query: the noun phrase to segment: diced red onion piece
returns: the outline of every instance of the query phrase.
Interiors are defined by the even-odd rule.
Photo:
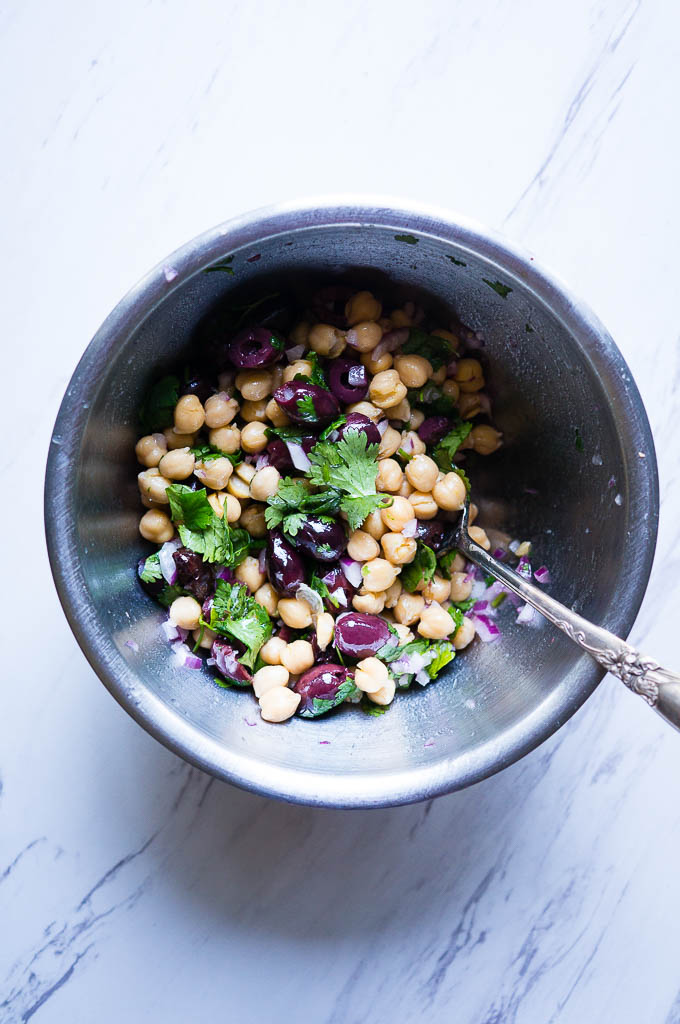
[[[517,573],[527,579],[531,579],[532,574],[532,570],[531,565],[528,559],[523,556],[520,560],[516,569]]]
[[[470,596],[476,600],[481,598],[485,593],[487,589],[486,585],[483,579],[475,579],[472,585]]]
[[[414,455],[414,442],[412,436],[407,436],[402,442],[400,448],[408,455]]]
[[[475,602],[472,609],[473,613],[486,612],[490,613],[490,608],[488,600],[480,600]]]
[[[171,642],[180,639],[179,630],[169,618],[161,623],[161,629],[167,641]]]
[[[182,643],[176,643],[173,647],[173,651],[177,659],[182,666],[189,669],[196,670],[201,669],[202,665],[202,659],[194,654],[186,644]]]
[[[416,536],[418,528],[418,522],[415,517],[406,522],[401,531],[403,536],[410,538],[412,538]]]
[[[476,632],[482,642],[491,642],[497,640],[500,636],[500,631],[495,622],[486,615],[482,614],[470,615],[471,622],[472,621]]]
[[[168,584],[172,585],[175,583],[177,575],[177,568],[172,554],[181,546],[181,541],[177,538],[163,544],[159,551],[159,563],[162,575]]]
[[[381,437],[384,435],[389,425],[389,421],[386,419],[381,419],[376,425]]]
[[[265,453],[259,455],[255,463],[255,467],[256,473],[270,464],[269,455]]]
[[[454,358],[448,363],[447,368],[447,376],[455,376],[457,370],[458,364],[458,360]]]
[[[542,566],[534,572],[534,576],[537,582],[541,584],[549,584],[551,580],[550,572],[546,566]]]
[[[520,609],[516,619],[517,624],[529,625],[533,624],[537,617],[537,612],[530,604],[524,604]]]
[[[132,640],[128,640],[125,642],[125,646],[132,650],[135,654],[139,652],[139,645],[136,641]]]
[[[521,542],[517,539],[513,539],[508,546],[509,549],[514,555],[519,547]]]
[[[208,657],[206,661],[206,665],[210,667],[213,667],[217,665],[217,662],[215,658],[211,657]]]
[[[330,596],[340,607],[347,607],[347,597],[344,591],[340,586],[333,591],[328,592]]]
[[[286,351],[286,357],[289,363],[293,364],[292,363],[302,358],[305,352],[305,345],[297,345],[292,347]]]
[[[304,472],[310,469],[311,463],[301,444],[291,441],[286,441],[285,443],[288,449],[292,461],[295,468]]]
[[[340,565],[345,576],[350,584],[356,588],[360,588],[362,584],[363,580],[361,569],[361,564],[347,556],[343,556],[340,560]]]
[[[505,550],[506,549],[498,548],[493,552],[493,557],[499,560],[503,560],[507,553]]]
[[[262,548],[258,555],[258,568],[261,574],[266,574],[266,549]]]
[[[431,680],[429,675],[427,671],[424,669],[415,674],[415,681],[422,686],[427,685]]]

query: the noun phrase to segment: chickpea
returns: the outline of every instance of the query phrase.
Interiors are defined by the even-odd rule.
[[[226,487],[227,483],[233,472],[233,465],[229,459],[221,457],[204,461],[199,460],[196,464],[194,472],[196,476],[205,486],[217,491],[222,490]]]
[[[408,498],[413,510],[413,514],[416,518],[426,520],[435,518],[439,510],[439,508],[431,493],[427,493],[419,491],[413,491]]]
[[[435,601],[441,604],[449,599],[451,592],[451,582],[447,580],[435,573],[422,592],[423,596],[427,602],[431,601]]]
[[[370,701],[378,705],[385,706],[390,705],[394,698],[396,690],[396,683],[390,676],[386,683],[382,686],[377,691],[367,694]]]
[[[262,719],[274,723],[280,723],[292,717],[301,701],[301,695],[286,687],[276,687],[264,694],[259,701]]]
[[[353,596],[352,603],[353,607],[359,612],[367,614],[380,614],[383,610],[385,606],[385,595],[378,593],[376,594],[370,593],[360,593]]]
[[[139,525],[139,531],[143,538],[154,543],[161,544],[171,540],[175,532],[173,524],[167,514],[163,511],[158,509],[153,508],[142,515]]]
[[[446,366],[442,366],[431,375],[431,382],[438,386],[442,386],[447,376],[447,370]]]
[[[399,489],[403,481],[404,475],[400,465],[397,461],[391,458],[387,458],[379,462],[379,467],[376,482],[376,490],[380,492],[389,492],[396,493]]]
[[[175,599],[172,603],[169,610],[169,617],[172,623],[178,627],[190,630],[194,629],[198,626],[202,611],[201,606],[197,600],[190,596],[182,596]]]
[[[268,582],[264,582],[254,593],[254,600],[264,608],[270,616],[275,616],[278,605],[278,594]]]
[[[406,476],[409,481],[417,491],[426,492],[431,491],[437,480],[439,469],[433,459],[426,455],[421,453],[413,457],[406,466],[405,471]]]
[[[462,623],[454,634],[452,639],[453,645],[456,650],[460,650],[469,645],[474,638],[475,632],[474,626],[470,619],[464,618]]]
[[[446,379],[442,385],[442,392],[454,402],[454,403],[458,401],[460,392],[459,387],[455,380],[451,379]]]
[[[362,291],[354,294],[346,303],[344,312],[347,320],[350,325],[354,325],[366,320],[378,320],[382,312],[382,304],[368,291]]]
[[[471,358],[465,358],[458,361],[455,377],[462,393],[472,393],[481,390],[484,386],[485,381],[482,366],[478,360]]]
[[[385,559],[377,557],[365,563],[362,567],[363,589],[372,593],[380,593],[388,589],[395,580],[400,570]]]
[[[235,568],[234,573],[237,580],[246,585],[250,592],[255,593],[262,586],[265,581],[266,577],[264,573],[260,571],[258,558],[251,556],[248,556]]]
[[[391,609],[395,607],[403,588],[400,580],[396,579],[394,583],[385,591],[385,607]]]
[[[236,499],[242,507],[244,502],[248,502],[250,495],[249,484],[235,474],[228,480],[227,489],[228,494]]]
[[[403,384],[408,388],[420,388],[424,386],[430,378],[433,372],[433,368],[431,364],[428,360],[421,356],[413,354],[397,355],[394,360],[394,367],[398,374]]]
[[[411,503],[405,498],[396,495],[391,506],[381,510],[382,521],[388,529],[394,532],[400,532],[407,523],[414,518],[414,513]]]
[[[277,492],[279,484],[281,479],[279,471],[273,466],[267,466],[256,472],[250,484],[250,494],[253,499],[260,501],[265,501]]]
[[[266,447],[268,440],[266,433],[267,429],[263,422],[253,421],[246,424],[241,433],[241,445],[244,451],[248,453],[258,453]]]
[[[413,326],[413,320],[411,315],[404,309],[395,309],[391,314],[391,320],[395,329]]]
[[[226,494],[223,508],[226,508],[227,522],[230,523],[234,523],[238,521],[242,513],[241,504],[237,498],[230,494]]]
[[[385,663],[374,657],[368,657],[358,662],[355,672],[355,683],[358,688],[364,692],[369,693],[374,693],[387,683],[389,678],[388,670]]]
[[[453,631],[454,625],[453,620],[449,613],[436,602],[433,602],[426,605],[421,615],[417,630],[420,635],[428,639],[443,639],[449,636]]]
[[[388,530],[382,519],[380,510],[376,509],[366,519],[362,525],[362,530],[367,533],[376,540],[380,540],[381,536]]]
[[[432,490],[432,495],[439,508],[451,511],[459,510],[463,508],[466,497],[466,487],[461,477],[456,472],[451,472],[444,475],[442,479],[435,484]]]
[[[381,540],[382,549],[386,559],[394,565],[402,565],[412,562],[415,557],[417,548],[417,543],[415,539],[410,537],[405,537],[400,533],[386,533]]]
[[[174,414],[174,424],[176,432],[181,433],[193,433],[199,430],[203,426],[205,419],[205,411],[200,401],[196,395],[188,394],[180,397],[175,407]]]
[[[215,492],[208,494],[207,499],[217,517],[221,519],[224,513],[224,508],[227,497],[227,493],[223,491]]]
[[[327,612],[322,612],[317,617],[315,633],[317,645],[320,651],[325,651],[333,639],[335,626],[333,616]]]
[[[417,431],[424,421],[425,415],[423,411],[418,409],[412,409],[408,425],[411,431]]]
[[[166,489],[171,485],[171,481],[161,475],[158,468],[151,468],[138,473],[138,484],[140,492],[143,496],[159,504],[168,504],[169,500],[165,493]]]
[[[356,412],[363,415],[375,422],[381,419],[383,415],[383,411],[368,401],[363,401],[351,404],[345,409],[346,413]]]
[[[312,615],[310,607],[304,600],[296,598],[283,598],[279,600],[278,611],[279,616],[286,625],[294,629],[304,629],[309,627],[312,623]]]
[[[517,547],[515,551],[515,555],[520,558],[529,556],[531,552],[532,546],[531,541],[524,541]]]
[[[272,394],[283,382],[284,367],[280,365],[276,365],[268,368],[272,378]]]
[[[477,393],[473,394],[461,394],[458,403],[458,409],[460,416],[464,419],[472,419],[482,412],[482,406]]]
[[[374,558],[379,554],[379,546],[377,542],[369,533],[359,529],[350,536],[347,547],[347,553],[353,560],[364,562]]]
[[[389,458],[396,453],[401,445],[402,441],[401,435],[399,431],[391,427],[387,427],[381,439],[378,456],[379,460]]]
[[[410,629],[407,626],[400,623],[394,623],[393,627],[397,633],[401,644],[408,644],[414,640],[414,635]]]
[[[478,506],[473,502],[471,502],[469,508],[469,513],[468,520],[470,526],[475,522],[479,512]]]
[[[315,659],[312,644],[305,640],[300,639],[288,644],[281,656],[281,663],[292,675],[299,675],[314,665]]]
[[[483,455],[489,455],[496,451],[501,445],[502,434],[489,425],[480,424],[474,427],[470,433],[469,438],[475,451]]]
[[[196,437],[196,432],[190,433],[181,433],[172,428],[166,428],[163,432],[164,439],[168,450],[173,450],[184,447],[193,447]]]
[[[461,554],[457,552],[454,557],[450,567],[450,572],[464,572],[466,569],[466,560]],[[452,600],[457,600],[456,598],[452,598]]]
[[[389,409],[399,404],[407,395],[407,390],[395,368],[378,373],[373,377],[369,386],[369,394],[372,403],[382,409]]]
[[[480,546],[485,550],[489,550],[491,546],[491,543],[484,529],[477,526],[470,526],[468,529],[469,536]]]
[[[302,345],[308,348],[308,339],[311,327],[310,323],[306,321],[301,321],[294,326],[290,332],[289,336],[294,346],[298,346]]]
[[[464,601],[469,598],[472,590],[473,583],[472,579],[467,579],[468,574],[462,571],[454,571],[451,573],[450,588],[450,599],[455,602]]]
[[[414,490],[412,486],[409,482],[405,476],[397,493],[399,496],[409,498],[413,491]]]
[[[450,342],[455,352],[457,352],[460,346],[460,339],[450,331],[442,328],[438,328],[430,332],[435,336],[440,337]]]
[[[419,436],[415,431],[406,431],[402,436],[400,446],[414,458],[419,455],[426,453],[426,446]]]
[[[391,353],[386,351],[382,352],[377,358],[374,358],[374,350],[361,354],[360,361],[366,368],[371,375],[377,374],[377,373],[391,368],[393,364],[393,357]]]
[[[271,637],[263,646],[260,651],[260,655],[265,663],[271,665],[277,665],[281,664],[281,656],[287,645],[286,641],[279,637]]]
[[[400,596],[394,608],[394,616],[397,622],[407,626],[414,624],[420,618],[425,606],[424,598],[418,594],[413,594],[403,591]]]
[[[243,402],[241,409],[241,416],[247,423],[256,422],[264,423],[267,417],[266,412],[267,402],[263,399],[255,401],[247,400]]]
[[[268,533],[265,518],[265,510],[263,505],[257,504],[253,504],[243,510],[239,522],[241,527],[247,530],[253,538],[264,538]]]
[[[195,458],[188,447],[182,447],[174,450],[165,454],[160,461],[158,467],[162,475],[171,480],[182,480],[188,478],[193,473],[195,464]]]
[[[135,447],[135,453],[138,460],[145,467],[150,468],[158,466],[161,459],[168,449],[164,434],[160,433],[156,433],[151,435],[147,435],[139,439]]]
[[[253,465],[244,461],[237,465],[235,471],[236,475],[250,485],[255,475],[256,471]]]
[[[210,430],[224,427],[231,423],[239,411],[239,403],[225,391],[221,391],[216,394],[211,396],[206,400],[205,407],[205,424]]]
[[[243,370],[236,375],[235,382],[236,387],[240,392],[243,398],[249,401],[258,402],[271,394],[272,386],[272,375],[270,371],[266,369],[252,369],[248,370]]]
[[[289,679],[289,671],[284,666],[280,665],[268,665],[255,672],[253,676],[253,689],[256,697],[259,698],[271,690],[278,687],[282,688],[287,686]]]
[[[286,383],[292,381],[297,376],[310,377],[313,371],[313,365],[309,360],[299,359],[293,362],[283,369],[282,383]]]
[[[235,426],[226,426],[221,428],[211,429],[208,435],[209,443],[214,447],[226,454],[232,454],[239,450],[240,446],[241,431]]]
[[[278,403],[272,398],[267,404],[265,410],[266,416],[275,427],[281,427],[289,425],[291,421],[288,416]]]
[[[340,355],[344,351],[346,344],[344,336],[342,332],[333,326],[325,324],[315,324],[310,330],[308,338],[309,346],[318,354],[330,358],[334,358]]]
[[[207,627],[199,627],[192,632],[192,636],[194,643],[198,645],[200,649],[209,650],[217,637],[216,633]]]
[[[360,353],[370,352],[377,347],[383,336],[383,331],[381,327],[378,323],[371,321],[367,321],[358,323],[347,331],[345,336],[348,345]]]

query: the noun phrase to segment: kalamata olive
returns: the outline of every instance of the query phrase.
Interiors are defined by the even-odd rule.
[[[346,422],[337,428],[338,435],[337,440],[344,438],[350,432],[355,431],[361,431],[365,433],[367,437],[367,444],[380,444],[381,436],[377,427],[367,416],[357,413],[349,413],[346,418]]]
[[[305,582],[305,568],[303,560],[279,530],[274,530],[268,534],[266,564],[270,584],[281,594],[288,597],[294,597],[299,585]]]
[[[322,562],[335,562],[345,550],[347,545],[347,540],[344,528],[340,522],[326,516],[307,515],[295,535],[294,544],[304,552]]]
[[[417,430],[418,435],[422,442],[428,446],[436,444],[448,433],[451,428],[451,422],[448,417],[441,415],[438,415],[426,418]]]
[[[141,557],[137,566],[137,571],[140,583],[142,587],[150,596],[155,598],[159,595],[166,585],[166,581],[162,576],[156,580],[146,581],[141,578],[141,575],[144,570],[146,561],[146,557]]]
[[[242,664],[238,661],[236,649],[224,640],[219,638],[212,643],[211,655],[215,660],[217,669],[226,680],[238,686],[248,686],[252,684],[252,676]]]
[[[202,404],[216,391],[207,377],[195,368],[188,368],[185,372],[181,381],[179,391],[180,396],[192,394],[196,396]]]
[[[304,424],[313,423],[324,424],[329,423],[339,416],[340,411],[338,403],[331,393],[318,385],[310,384],[304,381],[293,380],[277,388],[274,393],[274,398],[287,414],[295,423]]]
[[[302,674],[292,688],[301,695],[301,701],[297,713],[303,717],[316,717],[329,711],[344,701],[347,696],[354,691],[352,671],[339,664],[330,663],[315,666]]]
[[[331,361],[328,373],[328,378],[331,390],[339,401],[348,404],[363,400],[368,393],[369,382],[368,371],[360,362],[348,357],[340,357]]]
[[[227,347],[227,355],[230,362],[239,369],[246,369],[270,366],[280,359],[284,346],[283,339],[266,327],[251,327],[238,332],[231,340]]]
[[[347,301],[353,293],[349,287],[337,285],[330,285],[319,290],[314,296],[311,303],[313,311],[321,322],[340,328],[348,328],[344,310]]]
[[[294,467],[292,461],[289,451],[285,443],[279,439],[273,439],[268,444],[266,450],[269,460],[269,464],[275,467],[282,476],[291,473]]]
[[[176,583],[191,594],[201,603],[214,592],[214,575],[210,564],[205,563],[201,555],[194,552],[185,547],[181,547],[172,553],[177,570]]]
[[[351,608],[352,600],[357,591],[348,581],[342,569],[336,567],[325,573],[321,578],[329,590],[329,598],[324,599],[325,608],[332,613]]]
[[[335,645],[339,651],[351,657],[361,659],[375,655],[387,646],[398,645],[398,639],[391,629],[387,621],[376,615],[352,611],[348,611],[337,617],[335,628]]]
[[[454,546],[457,529],[457,524],[438,519],[418,520],[416,537],[429,547],[436,553],[444,549],[449,549]]]

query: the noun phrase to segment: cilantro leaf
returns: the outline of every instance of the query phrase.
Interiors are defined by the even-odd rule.
[[[171,517],[175,523],[182,523],[188,528],[194,530],[202,530],[209,524],[214,515],[214,511],[208,501],[206,488],[202,488],[194,491],[186,485],[174,484],[167,488],[166,493],[170,503]]]
[[[312,395],[304,395],[303,397],[298,398],[296,403],[298,414],[303,420],[305,422],[311,422],[315,423],[319,420],[315,409]]]
[[[426,384],[423,388],[417,389],[410,389],[407,396],[411,406],[421,407],[427,410],[427,415],[449,415],[455,412],[456,408],[455,404],[451,398],[447,395],[437,386],[433,384]]]
[[[369,515],[378,508],[384,507],[384,495],[379,494],[355,497],[347,496],[342,498],[340,505],[341,509],[347,515],[349,527],[353,531],[359,529]]]
[[[451,579],[452,565],[457,553],[455,549],[452,549],[439,557],[437,562],[438,566],[438,570],[441,576],[446,579]]]
[[[453,632],[458,629],[462,625],[464,617],[463,611],[455,605],[450,605],[448,611],[452,618],[454,625],[451,632]]]
[[[308,472],[312,484],[324,488],[331,487],[344,493],[339,507],[346,513],[351,530],[357,529],[369,514],[383,503],[384,497],[376,492],[375,483],[378,469],[377,460],[379,445],[369,444],[367,435],[362,431],[351,431],[337,443],[319,441],[308,454],[312,466]]]
[[[359,705],[362,711],[366,714],[374,717],[381,716],[387,712],[391,705],[378,705],[371,702],[369,698],[365,696],[362,699]]]
[[[222,261],[216,263],[211,266],[204,269],[203,273],[224,272],[230,275],[234,275],[234,269],[229,265],[233,262],[234,256],[230,255],[231,256],[224,257]]]
[[[320,595],[322,599],[328,599],[334,607],[338,607],[339,603],[331,595],[328,587],[324,581],[318,577],[316,573],[313,573],[309,582],[310,588]]]
[[[326,713],[345,701],[349,697],[354,695],[357,691],[353,678],[349,678],[340,685],[334,697],[330,698],[321,698],[317,697],[313,698],[311,705],[302,706],[298,713],[302,718],[314,718]]]
[[[414,245],[418,244],[419,239],[409,233],[404,234],[400,234],[394,235],[394,239],[398,241],[398,242],[402,242],[410,245]]]
[[[217,633],[238,640],[246,646],[247,650],[239,659],[242,664],[252,670],[260,649],[272,634],[272,623],[266,610],[247,594],[246,586],[239,584],[231,584],[218,578],[212,607],[209,626]]]
[[[156,596],[156,600],[163,606],[169,608],[177,597],[188,595],[188,591],[177,585],[166,585],[160,593]]]
[[[340,506],[340,493],[332,488],[316,493],[310,492],[308,482],[287,477],[280,481],[277,492],[268,499],[268,506],[264,513],[267,526],[271,529],[275,528],[283,522],[285,531],[295,536],[302,524],[301,515],[311,514],[320,515],[336,513]]]
[[[320,433],[320,440],[325,441],[331,433],[347,422],[347,418],[345,415],[341,415]]]
[[[148,583],[159,581],[162,577],[162,572],[160,566],[158,551],[147,557],[142,569],[139,573],[139,577],[143,582]]]
[[[304,359],[312,364],[312,371],[309,377],[299,374],[293,379],[301,379],[313,384],[320,386],[326,390],[330,389],[320,364],[319,357],[317,353],[313,351],[309,351],[305,354]]]
[[[267,438],[277,437],[285,442],[289,440],[299,442],[306,432],[308,436],[309,431],[305,432],[302,427],[293,425],[280,427],[268,424],[266,432]]]
[[[463,469],[458,466],[453,465],[453,470],[456,474],[460,476],[463,481],[468,492],[471,490],[471,484],[469,479],[467,475]]]
[[[487,284],[491,288],[500,296],[505,300],[509,294],[514,290],[510,287],[503,284],[497,280],[494,282],[486,278],[482,278],[483,282]]]
[[[193,530],[181,524],[178,529],[183,545],[193,551],[202,555],[204,561],[221,564],[226,567],[234,567],[241,563],[248,554],[250,542],[250,537],[245,529],[231,529],[224,515],[221,519],[214,512],[212,518],[203,530]]]
[[[453,256],[450,255],[446,257],[455,265],[466,267],[467,266],[466,262],[463,261],[458,259]]]
[[[220,458],[226,458],[230,460],[234,466],[240,464],[243,460],[243,454],[240,449],[235,452],[230,453],[224,452],[218,448],[210,445],[203,445],[189,449],[195,457],[196,461],[208,462]]]
[[[285,517],[283,524],[283,528],[286,535],[291,538],[294,538],[304,524],[306,517],[304,513],[294,513]]]
[[[402,346],[401,350],[402,354],[417,354],[428,360],[435,371],[442,367],[447,365],[455,353],[452,343],[448,340],[428,333],[418,328],[410,328],[408,339]]]
[[[476,602],[476,598],[470,596],[470,598],[457,602],[453,602],[453,607],[460,609],[463,612],[467,612],[473,607]]]
[[[432,453],[432,457],[442,471],[447,472],[454,471],[453,458],[462,443],[468,436],[472,428],[472,422],[458,419],[451,431],[437,444]]]
[[[148,433],[160,431],[173,424],[174,409],[179,397],[180,382],[177,376],[168,375],[154,384],[147,394],[139,410],[139,419],[143,430]]]
[[[419,541],[415,558],[412,562],[404,566],[400,578],[404,589],[411,593],[415,592],[419,584],[424,581],[426,583],[432,579],[436,568],[436,557],[432,549]]]
[[[432,645],[431,650],[434,649],[434,658],[427,667],[427,671],[431,679],[435,679],[442,669],[454,659],[456,655],[455,650],[451,644],[444,641],[439,641]]]

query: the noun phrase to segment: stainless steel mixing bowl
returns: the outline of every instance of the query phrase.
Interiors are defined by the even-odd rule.
[[[54,578],[69,622],[87,658],[110,692],[146,730],[181,756],[214,775],[260,793],[311,804],[354,807],[388,805],[419,800],[469,785],[509,765],[553,733],[591,695],[603,672],[547,622],[533,628],[515,625],[508,608],[500,642],[472,645],[434,685],[400,696],[386,715],[372,718],[354,707],[315,721],[295,719],[283,726],[263,723],[250,693],[218,690],[202,673],[178,668],[158,629],[163,613],[138,586],[134,566],[144,547],[137,530],[140,511],[133,451],[136,409],[149,380],[190,351],[193,328],[219,299],[284,287],[302,291],[340,276],[360,286],[417,297],[455,311],[465,323],[483,332],[496,420],[506,439],[502,453],[470,465],[485,524],[534,541],[536,560],[551,567],[553,595],[620,636],[628,634],[647,585],[657,533],[658,487],[653,441],[639,393],[615,344],[594,315],[522,252],[466,221],[416,207],[330,201],[263,210],[208,231],[176,252],[122,299],[91,342],[72,377],[57,418],[47,470],[46,527]],[[205,268],[229,255],[228,273],[204,273]]]

